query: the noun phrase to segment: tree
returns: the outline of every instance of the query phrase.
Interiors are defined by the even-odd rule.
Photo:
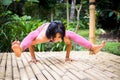
[[[82,8],[82,0],[80,2],[79,9],[78,6],[75,7],[77,12],[77,23],[75,32],[77,33],[78,29],[80,25],[79,26],[80,16],[80,12]]]
[[[74,22],[73,21],[75,17],[75,10],[76,0],[72,0],[71,8],[70,17],[70,22]]]
[[[89,7],[89,11],[90,15],[89,20],[90,24],[89,22],[89,34],[90,42],[95,43],[95,0],[89,0],[89,5],[90,3]]]
[[[69,26],[69,5],[68,0],[66,0],[67,4],[67,8],[66,6],[67,12],[67,26]]]

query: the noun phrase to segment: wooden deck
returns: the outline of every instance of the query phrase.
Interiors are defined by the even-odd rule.
[[[65,62],[64,60],[65,56],[65,52],[36,52],[37,59],[41,60],[40,61],[40,63],[38,62],[37,64],[31,63],[30,64],[27,62],[31,60],[30,55],[28,52],[24,52],[21,57],[22,58],[16,58],[14,54],[12,53],[0,53],[0,80],[120,80],[120,56],[117,56],[115,55],[102,52],[98,52],[100,53],[96,55],[89,55],[87,51],[81,51],[77,52],[73,51],[71,53],[71,58],[77,60],[70,62]]]

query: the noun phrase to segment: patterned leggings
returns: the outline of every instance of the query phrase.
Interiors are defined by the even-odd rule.
[[[93,44],[81,36],[71,31],[66,31],[66,37],[67,37],[71,40],[75,42],[75,43],[88,49],[90,49],[92,45]],[[34,31],[30,32],[22,41],[20,45],[22,48],[24,50],[29,47],[32,43],[33,39],[34,41],[35,39],[39,34],[42,29],[46,24],[44,24],[38,28]]]

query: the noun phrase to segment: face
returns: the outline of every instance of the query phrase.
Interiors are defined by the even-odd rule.
[[[61,38],[61,34],[59,33],[58,32],[53,40],[54,43],[58,42],[62,40]]]

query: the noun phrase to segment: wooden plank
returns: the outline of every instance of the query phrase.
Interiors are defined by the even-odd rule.
[[[5,67],[2,67],[1,65],[0,70],[0,79],[3,80],[5,79]]]
[[[70,72],[69,71],[64,74],[70,78],[70,79],[75,80],[79,80],[79,78],[78,78]]]
[[[72,65],[77,66],[75,67],[79,69],[79,71],[83,70],[82,71],[92,68],[92,66],[86,64],[80,61],[78,62],[73,62]]]
[[[103,74],[106,75],[107,77],[112,78],[114,77],[114,78],[118,78],[118,75],[114,74],[115,70],[114,69],[109,69],[109,67],[108,67],[109,65],[105,65],[106,63],[103,62],[103,63],[100,63],[100,64],[95,64],[93,65],[92,63],[87,63],[89,65],[93,66],[95,69],[98,69],[100,72],[102,72]],[[107,63],[108,64],[108,63]],[[119,70],[118,70],[119,71]],[[120,77],[120,76],[119,77]]]
[[[93,68],[93,69],[86,70],[85,72],[89,74],[92,74],[90,75],[98,79],[99,80],[113,80],[111,78],[107,77],[98,70],[97,70]]]
[[[6,65],[7,57],[7,53],[4,53],[2,59],[2,61],[0,65],[1,66],[5,67]]]
[[[21,58],[17,58],[17,62],[20,73],[20,78],[23,80],[28,80],[29,79],[27,73],[23,64],[21,60]]]
[[[110,71],[108,70],[113,70],[114,72],[113,73],[119,76],[120,76],[120,70],[113,68],[115,67],[110,67],[106,70]]]
[[[58,74],[61,76],[65,75],[63,74],[65,73],[61,71],[56,65],[56,63],[59,63],[57,62],[61,63],[57,60],[56,61],[54,56],[53,58],[48,58],[47,60],[52,63],[53,63],[53,64],[49,66],[52,70],[53,70]]]
[[[59,63],[55,64],[56,67],[64,73],[67,72],[67,69],[65,68],[63,63]]]
[[[119,80],[120,78],[120,65],[119,60],[120,58],[111,54],[104,54],[104,53],[93,56],[89,56],[87,53],[83,54],[80,54],[80,52],[74,52],[74,51],[70,54],[72,54],[72,58],[79,58],[78,61],[66,62],[64,61],[65,53],[63,52],[48,52],[38,53],[36,52],[37,56],[36,54],[37,59],[40,59],[40,63],[32,63],[28,64],[28,61],[31,59],[30,54],[31,53],[25,52],[23,53],[21,57],[16,59],[15,55],[12,53],[0,53],[0,80],[23,80],[21,79],[30,80]]]
[[[13,67],[13,79],[15,80],[17,80],[15,79],[20,80],[20,74],[17,67]]]
[[[43,70],[46,68],[42,65],[44,64],[40,62],[41,63],[37,63],[38,68],[42,71]]]
[[[106,61],[102,64],[98,64],[97,66],[99,65],[105,66],[103,67],[104,69],[105,70],[109,71],[115,74],[120,76],[120,69],[116,68],[116,64],[115,66],[116,63],[113,62],[108,60],[109,61]],[[101,67],[102,66],[100,66],[100,67]]]
[[[64,65],[64,62],[61,61],[57,58],[53,57],[51,58],[47,58],[48,61],[52,63],[52,65],[53,65],[61,71],[64,72],[60,74],[62,75],[60,76],[64,75],[62,74],[66,72],[69,67]]]
[[[86,76],[82,74],[79,73],[79,72],[72,69],[69,69],[70,72],[76,76],[81,80],[87,79],[86,78]]]
[[[40,79],[45,80],[46,80],[45,76],[43,75],[37,66],[33,63],[30,64],[32,68],[34,73],[36,76],[38,80],[42,80]]]
[[[92,74],[87,74],[87,73],[83,71],[79,71],[79,73],[85,76],[87,78],[82,79],[85,80],[83,79],[88,80],[98,80],[96,77],[92,76],[90,75]]]
[[[116,66],[115,63],[110,61],[111,60],[107,60],[102,63],[98,64],[95,65],[94,63],[94,68],[98,69],[104,72],[105,71],[107,71],[119,76],[120,76],[120,70],[116,68],[115,67]],[[89,65],[92,65],[90,62]],[[113,67],[113,66],[114,66],[114,67]]]
[[[0,66],[0,79],[5,79],[5,71],[6,63],[7,59],[6,61],[7,57],[7,55],[8,54],[4,53],[2,59]]]
[[[115,58],[114,60],[110,60],[105,62],[105,65],[106,63],[108,67],[109,66],[113,67],[118,70],[120,70],[120,63],[115,61],[117,60]]]
[[[55,80],[49,72],[45,70],[42,70],[42,72],[45,76],[47,79],[48,80]]]
[[[31,68],[29,64],[28,65],[28,61],[27,61],[25,56],[23,55],[22,54],[21,58],[26,70],[27,74],[28,74],[28,78],[31,80],[37,80],[34,74],[34,73]]]
[[[76,71],[72,69],[69,69],[70,72],[76,76],[81,80],[96,80],[98,79],[89,75],[83,71]]]
[[[48,66],[44,64],[43,64],[45,68],[45,71],[46,69],[49,74],[49,77],[51,77],[51,79],[50,78],[46,78],[51,80],[53,79],[57,80],[61,80],[60,74],[59,76],[54,70],[53,70]],[[45,73],[44,75],[46,75]]]
[[[100,76],[101,76],[105,79],[108,80],[112,80],[112,78],[106,76],[103,71],[100,70],[95,68],[92,68],[92,71],[93,69],[96,73],[97,74]]]
[[[43,74],[41,72],[36,64],[38,63],[34,64],[35,63],[30,63],[30,67],[31,67],[33,71],[35,76],[36,76],[37,80],[47,80]],[[30,53],[26,53],[24,54],[28,62],[29,61],[31,60],[29,55],[28,54]]]
[[[91,74],[89,75],[97,79],[98,80],[107,80],[102,77],[98,75],[93,71],[89,70],[84,71],[88,74]]]
[[[63,76],[65,74],[55,66],[53,65],[48,66],[58,74],[61,76]]]
[[[62,77],[62,80],[72,80],[67,76],[66,75]]]
[[[56,73],[56,71],[52,70],[50,67],[43,63],[41,63],[43,64],[39,63],[37,64],[40,70],[42,70],[43,73],[46,77],[47,75],[46,75],[44,70],[48,70],[46,71],[50,74],[49,75],[52,75],[53,76],[55,80],[62,80],[61,76]],[[48,77],[47,79],[49,79]],[[43,62],[44,62],[44,61],[43,60]]]
[[[0,53],[0,61],[1,63],[2,59],[4,53]]]
[[[108,69],[108,65],[107,67],[104,63],[105,62],[98,64],[93,63],[95,64],[91,63],[87,63],[88,65],[93,66],[93,67],[102,71],[109,70],[107,71],[114,72],[114,70]]]
[[[120,76],[117,75],[109,71],[104,71],[104,74],[108,77],[112,78],[116,78],[120,79]]]
[[[54,58],[49,58],[48,60],[50,61],[51,63],[55,63],[55,64],[51,65],[50,66],[55,72],[58,73],[60,76],[64,76],[66,72],[67,73],[67,75],[72,75],[73,78],[76,80],[79,78],[75,77],[73,74],[70,73],[67,73],[69,71],[69,69],[75,69],[75,66],[72,66],[72,64],[68,63],[67,64],[64,63],[64,64],[63,63],[60,63],[60,61],[56,59],[55,59],[55,57]],[[55,66],[59,64],[62,64],[62,65],[68,65],[71,66],[70,68],[69,67],[63,68],[62,69],[65,69],[63,70],[64,72],[63,72],[59,69],[59,67]],[[69,78],[69,76],[65,76],[65,78],[71,79]],[[64,67],[64,66],[61,66]],[[54,61],[56,61],[54,62]],[[57,61],[56,60],[57,60]],[[56,64],[57,63],[57,64]],[[59,65],[60,66],[60,65]],[[71,67],[72,67],[72,68]],[[74,68],[73,68],[74,67]],[[67,68],[67,69],[66,69]]]
[[[41,59],[43,63],[41,64],[44,65],[44,69],[43,71],[42,69],[43,74],[47,77],[47,79],[53,80],[51,79],[60,80],[61,80],[61,78],[59,74],[58,75],[58,71],[52,70],[54,69],[49,66],[53,65],[53,67],[55,63],[59,61],[55,60],[51,61],[51,58],[44,58],[46,59]],[[46,76],[45,72],[48,73]],[[46,56],[50,56],[52,55],[48,55]],[[41,67],[42,68],[43,70],[43,67]],[[38,56],[39,56],[39,55],[38,54]],[[62,75],[63,75],[63,74],[62,73]]]
[[[16,55],[12,54],[12,62],[13,74],[13,79],[16,80],[20,80],[20,74],[17,66],[17,62],[15,61],[17,61],[15,56]]]
[[[12,61],[11,57],[11,53],[8,53],[7,59],[6,72],[5,80],[12,80],[12,64],[11,61],[12,63],[11,59]]]

